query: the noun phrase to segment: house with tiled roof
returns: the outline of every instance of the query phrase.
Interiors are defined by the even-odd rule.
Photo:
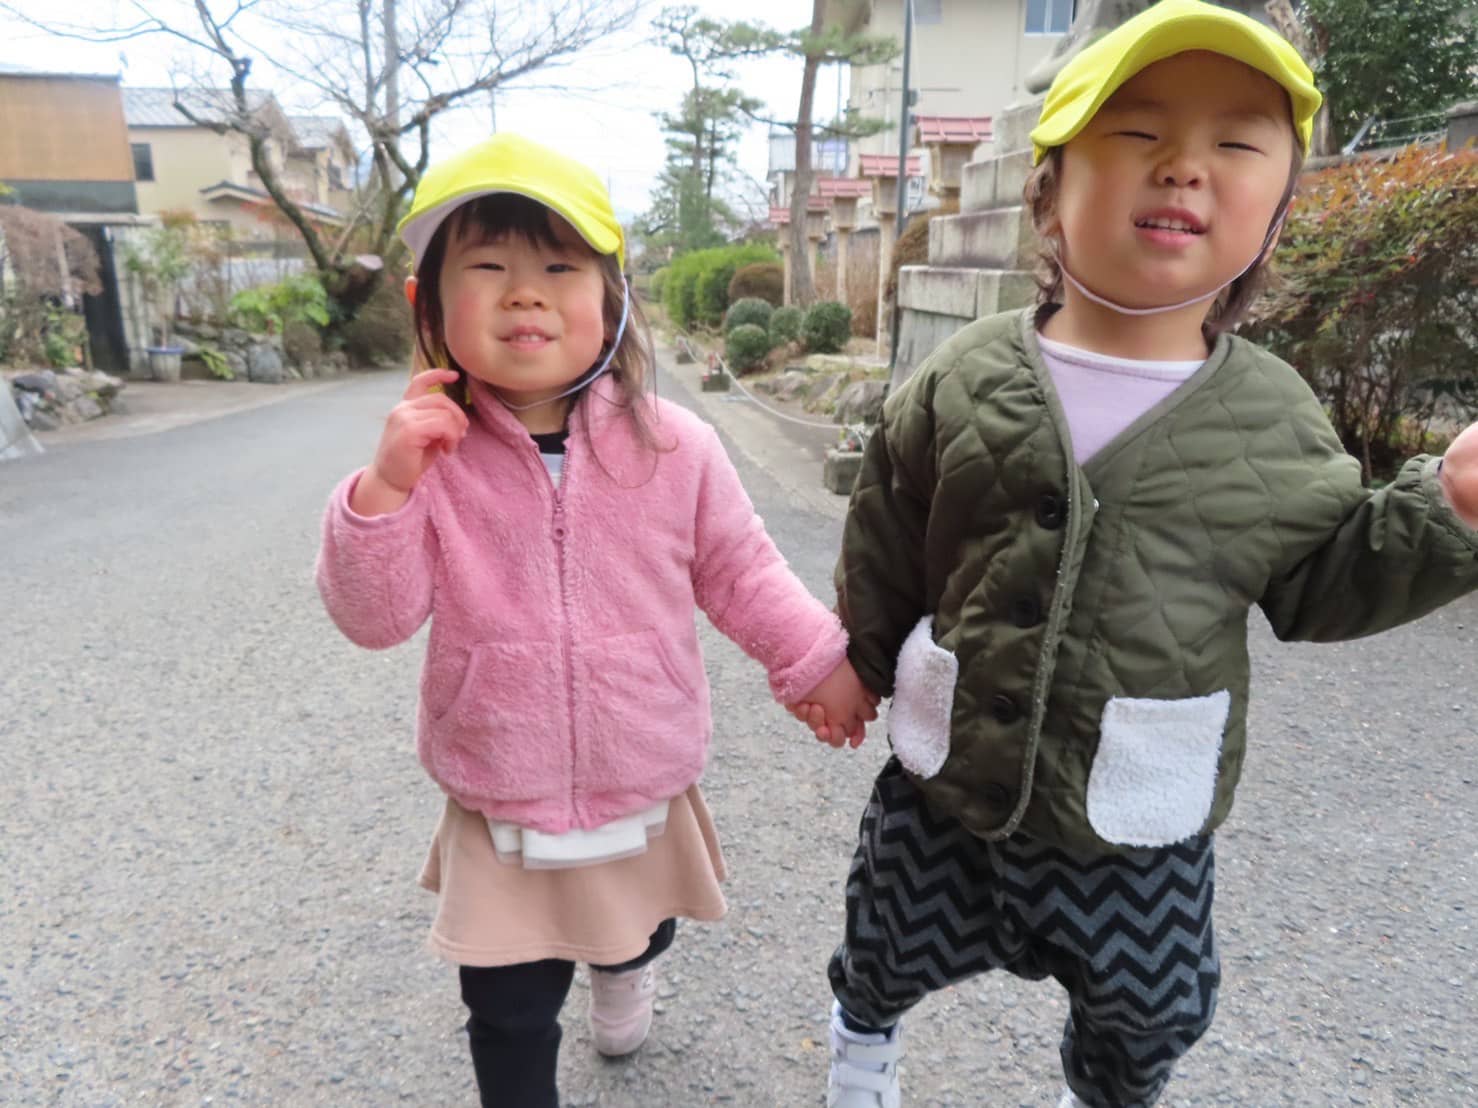
[[[123,103],[140,212],[191,211],[201,222],[229,229],[234,240],[266,249],[276,245],[284,252],[298,252],[302,240],[286,222],[253,167],[246,136],[214,126],[233,116],[236,109],[229,89],[124,88]],[[269,92],[254,90],[248,94],[248,110],[267,131],[267,158],[287,194],[315,223],[329,228],[343,227],[352,193],[353,147],[341,122],[327,117],[289,117]]]
[[[5,202],[50,215],[85,237],[98,257],[102,291],[82,296],[80,306],[86,321],[93,366],[116,373],[128,374],[131,344],[120,294],[120,271],[114,263],[114,243],[147,217],[140,217],[118,76],[44,71],[0,61],[0,181]],[[6,275],[0,272],[0,296],[6,292]]]

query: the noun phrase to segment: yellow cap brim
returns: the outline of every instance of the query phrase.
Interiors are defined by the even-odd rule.
[[[478,197],[502,194],[521,195],[540,203],[562,216],[598,255],[617,255],[618,263],[624,270],[624,252],[621,237],[587,212],[580,212],[567,205],[556,202],[533,187],[488,189],[474,187],[446,198],[434,207],[421,212],[412,212],[402,219],[397,229],[419,263],[441,223],[458,207]]]
[[[1322,102],[1311,72],[1291,43],[1242,14],[1191,0],[1165,0],[1101,38],[1068,63],[1050,87],[1037,127],[1031,132],[1034,165],[1052,148],[1061,146],[1079,134],[1113,93],[1136,74],[1158,61],[1189,51],[1208,51],[1242,62],[1278,83],[1289,94],[1295,131],[1304,153],[1309,150],[1314,118]]]
[[[598,255],[614,255],[624,270],[624,235],[605,187],[596,174],[587,167],[521,136],[501,132],[427,170],[417,187],[410,211],[396,227],[419,263],[441,224],[456,208],[480,196],[514,194],[530,198],[562,216]]]

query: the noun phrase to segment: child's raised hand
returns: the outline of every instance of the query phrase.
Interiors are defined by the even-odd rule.
[[[415,484],[441,453],[454,451],[468,432],[467,415],[457,403],[443,393],[430,391],[434,386],[450,384],[457,379],[457,372],[446,369],[431,369],[416,374],[411,380],[401,401],[390,412],[373,460],[357,484],[350,507],[361,515],[385,514],[403,505]]]
[[[1441,473],[1441,483],[1448,502],[1469,527],[1478,528],[1478,422],[1462,431],[1449,447],[1444,456]]]
[[[863,684],[849,660],[844,659],[830,675],[798,702],[788,706],[788,711],[812,730],[818,740],[838,748],[848,743],[854,748],[860,746],[865,737],[865,724],[877,719],[877,708],[880,698]]]

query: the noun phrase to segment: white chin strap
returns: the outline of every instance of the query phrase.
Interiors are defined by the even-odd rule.
[[[1283,224],[1287,214],[1286,206],[1274,222],[1257,254],[1251,262],[1233,278],[1205,294],[1175,304],[1146,308],[1133,308],[1119,304],[1095,293],[1082,284],[1067,268],[1064,256],[1059,267],[1064,277],[1075,290],[1089,300],[1126,316],[1142,317],[1174,312],[1215,298],[1228,286],[1256,267],[1263,259]]]
[[[554,396],[532,403],[520,405],[512,404],[499,394],[496,389],[492,390],[505,407],[516,412],[531,410],[554,402],[587,387],[607,371],[624,335],[629,317],[630,297],[629,287],[623,276],[623,291],[622,310],[616,334],[605,355],[595,368],[580,377],[566,390]]]

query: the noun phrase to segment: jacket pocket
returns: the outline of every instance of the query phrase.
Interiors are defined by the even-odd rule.
[[[661,637],[651,629],[606,636],[577,644],[575,654],[582,740],[579,755],[580,767],[593,787],[603,790],[641,789],[658,775],[673,768],[675,761],[702,759],[708,727],[707,699],[673,660]]]
[[[473,795],[507,800],[538,798],[557,788],[567,775],[570,758],[568,740],[562,740],[560,723],[569,694],[564,687],[558,645],[545,642],[480,642],[472,647],[455,696],[432,720],[438,739],[433,757],[437,779],[457,791]]]
[[[1182,841],[1200,832],[1210,814],[1214,798],[1221,746],[1230,706],[1230,693],[1224,690],[1207,696],[1172,700],[1111,698],[1104,707],[1098,747],[1090,773],[1086,798],[1088,820],[1094,831],[1107,842],[1133,846],[1163,846]]]
[[[935,776],[943,766],[949,754],[952,710],[958,674],[958,660],[952,653],[939,647],[932,638],[932,617],[925,616],[905,640],[899,655],[895,676],[895,691],[889,711],[889,729],[892,746],[902,765],[917,777],[928,778]]]

